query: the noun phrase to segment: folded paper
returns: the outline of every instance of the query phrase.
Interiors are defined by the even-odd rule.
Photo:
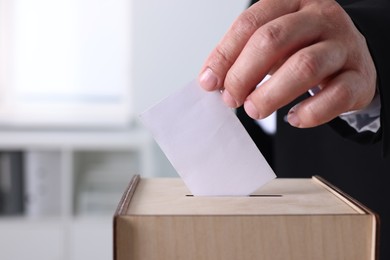
[[[198,196],[243,196],[248,195],[269,181],[277,177],[250,137],[232,109],[225,105],[219,91],[207,92],[201,88],[195,79],[183,88],[164,99],[157,104],[140,115],[140,119],[151,132],[154,138],[193,195]]]

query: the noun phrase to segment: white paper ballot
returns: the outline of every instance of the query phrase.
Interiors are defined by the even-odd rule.
[[[250,194],[262,185],[275,178],[275,174],[248,134],[232,109],[224,105],[220,91],[206,92],[198,84],[196,79],[189,84],[140,115],[140,119],[151,132],[157,142],[192,194],[196,196],[245,196]]]

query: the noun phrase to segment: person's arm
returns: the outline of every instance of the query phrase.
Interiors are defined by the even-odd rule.
[[[247,113],[254,119],[263,118],[296,98],[316,85],[322,90],[314,96],[306,99],[290,111],[288,119],[291,125],[298,127],[312,127],[329,122],[346,112],[363,109],[371,103],[375,94],[377,81],[382,85],[381,77],[377,80],[376,67],[380,67],[376,61],[375,66],[365,38],[360,24],[355,21],[359,15],[348,15],[341,6],[332,0],[323,1],[279,0],[263,0],[254,4],[240,15],[204,64],[199,79],[201,85],[208,90],[224,88],[223,98],[230,107],[237,107],[243,104]],[[256,84],[268,73],[272,74],[272,78],[259,88],[255,89]],[[351,5],[344,8],[354,14],[360,14],[361,9]],[[380,88],[382,104],[387,93]],[[379,135],[388,129],[382,119],[383,128]],[[369,46],[372,35],[367,35]],[[359,5],[360,1],[354,3]],[[369,5],[374,1],[370,0]],[[372,16],[368,15],[364,19]]]
[[[372,0],[352,1],[344,0],[339,3],[348,14],[360,32],[365,36],[369,50],[374,61],[377,73],[377,83],[381,106],[380,109],[380,122],[381,128],[378,132],[374,134],[367,131],[360,133],[352,130],[342,122],[334,120],[331,124],[335,130],[346,137],[352,138],[362,142],[373,142],[381,139],[383,144],[383,153],[387,156],[390,152],[390,94],[390,75],[389,71],[390,67],[387,63],[390,63],[390,37],[389,33],[390,25],[390,1],[386,0]]]

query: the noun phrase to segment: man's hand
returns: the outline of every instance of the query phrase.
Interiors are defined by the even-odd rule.
[[[199,76],[199,82],[204,89],[211,90],[224,89],[222,97],[229,107],[237,107],[243,104],[248,115],[255,119],[264,118],[315,86],[319,87],[321,91],[292,108],[288,115],[288,120],[291,125],[298,127],[313,127],[328,122],[342,113],[363,108],[369,104],[374,96],[376,88],[376,71],[364,37],[360,33],[344,10],[333,0],[261,0],[243,12],[236,20],[220,42],[207,58]],[[273,76],[258,88],[255,87],[268,73]]]

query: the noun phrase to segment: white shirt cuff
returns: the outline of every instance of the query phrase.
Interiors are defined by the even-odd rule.
[[[379,90],[377,89],[376,93],[371,103],[366,107],[364,109],[347,112],[338,116],[345,121],[353,128],[359,133],[366,131],[370,131],[376,133],[379,129],[381,125],[380,122],[380,114],[381,104],[380,99]],[[321,89],[317,86],[309,90],[310,95],[316,95]]]
[[[381,105],[379,93],[377,92],[374,98],[370,104],[366,108],[359,110],[344,113],[339,116],[341,119],[345,121],[358,132],[370,131],[376,133],[379,129],[381,125],[380,122],[380,113]]]

